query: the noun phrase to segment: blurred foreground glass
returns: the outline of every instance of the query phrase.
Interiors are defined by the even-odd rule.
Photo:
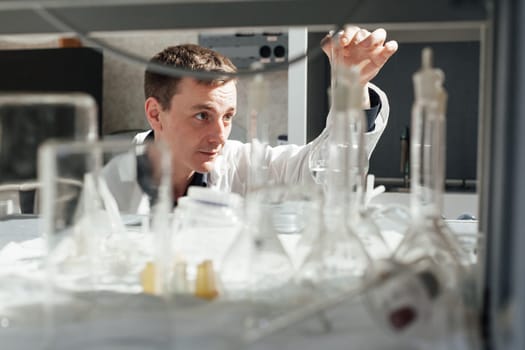
[[[440,70],[432,67],[432,51],[428,48],[423,50],[422,59],[422,68],[414,74],[415,99],[412,114],[412,125],[413,135],[411,147],[411,220],[406,233],[393,255],[393,259],[380,262],[376,271],[378,275],[372,275],[367,295],[372,312],[378,321],[397,335],[410,338],[415,343],[427,347],[445,338],[452,339],[451,343],[458,348],[469,348],[474,337],[471,333],[473,324],[469,324],[466,306],[468,299],[474,298],[473,285],[469,281],[472,276],[470,269],[471,260],[460,245],[455,236],[442,219],[441,213],[443,204],[445,143],[445,124],[446,92],[443,87],[444,73]]]
[[[206,299],[220,298],[223,294],[218,274],[221,268],[222,259],[243,225],[242,216],[242,197],[235,193],[226,193],[209,188],[193,186],[188,189],[188,196],[179,198],[173,221],[173,240],[170,246],[172,259],[171,263],[174,267],[170,276],[170,290],[177,295],[187,294]]]
[[[339,294],[358,289],[361,285],[363,273],[370,266],[370,257],[362,242],[381,242],[379,230],[372,230],[373,224],[368,225],[359,212],[363,191],[361,179],[365,158],[362,140],[363,138],[361,102],[363,89],[359,85],[357,71],[337,61],[343,59],[339,51],[338,36],[332,47],[336,49],[333,55],[332,63],[335,74],[332,84],[332,116],[329,142],[328,167],[326,171],[326,181],[324,185],[324,200],[319,212],[321,216],[319,232],[310,252],[302,264],[298,273],[298,278],[303,285],[309,285],[325,297],[333,297]],[[359,221],[359,232],[363,238],[357,235],[355,221]],[[354,108],[357,100],[360,108]]]
[[[96,139],[98,134],[97,123],[97,105],[91,96],[79,93],[52,94],[48,93],[5,93],[0,95],[0,217],[19,214],[30,214],[38,212],[38,202],[35,198],[36,191],[39,187],[37,180],[37,149],[46,139],[92,140]]]
[[[371,259],[387,258],[391,252],[384,240],[379,228],[373,220],[366,207],[367,201],[366,185],[368,162],[368,154],[365,139],[365,134],[368,130],[366,119],[362,106],[363,87],[360,82],[360,70],[357,66],[345,67],[340,66],[337,79],[347,86],[345,96],[334,96],[338,99],[347,99],[344,104],[347,121],[347,132],[348,154],[349,158],[346,172],[349,192],[347,225],[361,241]]]
[[[170,233],[172,202],[170,159],[167,149],[157,144],[132,145],[129,141],[117,141],[60,143],[50,141],[41,147],[39,153],[39,180],[43,185],[41,194],[42,232],[47,241],[48,252],[46,264],[49,293],[47,308],[51,347],[56,348],[72,347],[86,349],[119,348],[167,348],[171,341],[169,310],[164,299],[157,297],[164,291],[165,261]]]
[[[320,203],[320,192],[298,185],[286,186],[282,185],[263,188],[249,193],[245,199],[245,221],[243,227],[228,250],[221,265],[220,274],[225,300],[248,305],[245,315],[243,338],[247,340],[261,336],[266,329],[275,323],[287,322],[287,315],[307,305],[311,295],[310,287],[305,288],[297,283],[295,276],[296,268],[311,248],[310,243],[314,242],[319,227]],[[299,244],[300,237],[304,237],[303,243]]]
[[[226,298],[231,299],[240,299],[265,298],[278,300],[283,295],[279,293],[287,287],[292,280],[294,269],[291,260],[279,239],[279,231],[281,227],[276,224],[277,207],[282,203],[290,188],[282,186],[269,186],[249,193],[244,200],[243,226],[228,249],[221,265],[221,278]]]

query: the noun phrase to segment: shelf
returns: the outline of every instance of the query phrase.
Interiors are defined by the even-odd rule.
[[[102,2],[98,0],[89,1],[77,0],[73,4],[69,1],[0,1],[0,34],[53,33],[63,31],[44,19],[37,9],[45,7],[50,13],[54,14],[82,32],[106,31],[153,30],[269,26],[324,26],[345,23],[376,23],[442,21],[471,21],[484,20],[487,15],[482,0],[461,1],[435,0],[431,2],[416,0],[393,1],[389,0],[257,0],[234,1],[220,0],[196,1],[158,1],[117,0]]]

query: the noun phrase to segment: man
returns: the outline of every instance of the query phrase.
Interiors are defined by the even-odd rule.
[[[149,140],[161,141],[167,144],[172,154],[172,182],[174,200],[185,195],[189,186],[206,186],[242,194],[246,194],[250,160],[250,145],[228,139],[232,126],[232,119],[236,116],[237,99],[236,80],[230,75],[212,80],[197,79],[189,76],[173,77],[145,71],[145,113],[152,130],[135,136],[135,142],[142,143]],[[389,110],[386,95],[369,82],[397,49],[397,43],[393,41],[385,43],[386,33],[382,28],[371,33],[358,27],[348,27],[339,37],[345,65],[359,64],[361,68],[361,81],[366,87],[363,97],[363,107],[367,112],[369,131],[366,135],[368,154],[372,152],[387,123]],[[304,146],[288,145],[265,149],[265,156],[272,182],[281,184],[294,183],[313,183],[308,166],[309,153],[319,138]],[[192,71],[203,71],[223,73],[235,73],[236,69],[229,59],[214,51],[195,45],[182,45],[168,48],[153,57],[151,62],[182,68]],[[110,168],[105,170],[109,185],[118,188],[117,192],[125,194],[122,198],[116,198],[121,210],[132,211],[142,206],[144,196],[138,185],[120,172],[112,172]],[[329,34],[322,42],[323,49],[330,58],[332,38]]]

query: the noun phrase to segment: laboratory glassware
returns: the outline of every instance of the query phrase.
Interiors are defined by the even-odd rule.
[[[266,156],[266,151],[269,144],[269,122],[265,111],[269,102],[268,99],[268,92],[269,86],[265,77],[260,73],[254,76],[248,83],[248,109],[246,122],[247,138],[250,143],[250,165],[248,171],[247,190],[248,192],[268,185],[269,177],[269,165]],[[260,64],[255,64],[252,68],[260,68]]]
[[[255,329],[267,323],[278,314],[282,314],[290,306],[295,304],[293,286],[294,266],[278,236],[283,227],[274,225],[274,220],[282,208],[278,207],[282,196],[289,191],[290,187],[274,183],[269,175],[268,140],[269,121],[266,112],[268,104],[267,97],[268,87],[266,77],[257,73],[249,83],[248,96],[249,105],[247,126],[250,151],[250,161],[243,212],[243,226],[223,259],[220,272],[226,298],[248,302],[250,309],[246,316],[245,324],[248,328]]]
[[[221,286],[225,288],[236,281],[242,274],[235,270],[232,274],[220,274],[222,260],[228,248],[232,243],[242,226],[242,210],[243,200],[241,196],[235,193],[226,193],[210,188],[192,186],[188,190],[187,196],[179,199],[175,212],[172,229],[173,234],[171,246],[171,265],[175,267],[172,271],[170,286],[173,293],[180,294],[191,294],[203,297],[222,296]],[[216,293],[211,293],[213,289]]]
[[[140,292],[140,286],[135,283],[138,275],[128,270],[130,259],[151,259],[155,252],[151,231],[165,231],[169,224],[164,218],[169,218],[172,206],[169,160],[169,153],[161,144],[153,143],[134,145],[125,140],[95,142],[67,142],[51,141],[44,144],[39,151],[39,180],[43,186],[40,198],[43,219],[42,232],[48,243],[48,261],[53,270],[52,279],[63,288],[90,290],[111,289]],[[145,244],[134,244],[134,239],[143,240]],[[141,268],[140,263],[132,268]],[[130,276],[129,283],[123,282]]]
[[[135,145],[126,140],[94,142],[46,142],[39,150],[39,180],[42,184],[40,201],[42,213],[41,232],[47,241],[46,274],[49,296],[47,304],[50,339],[54,348],[65,348],[73,335],[79,337],[79,347],[94,348],[119,344],[126,336],[137,339],[137,348],[144,347],[148,338],[152,348],[164,348],[171,343],[169,308],[164,299],[151,296],[144,293],[159,295],[164,292],[167,265],[165,259],[170,230],[170,217],[173,204],[172,200],[170,159],[169,152],[159,143]],[[155,339],[146,325],[148,317],[159,317],[167,321],[158,331],[159,339]],[[137,329],[126,323],[133,313],[143,315],[137,322]],[[116,177],[129,186],[123,192]],[[132,214],[130,204],[136,204],[136,211]],[[118,329],[115,333],[108,332],[106,328]],[[141,216],[136,213],[143,209]]]
[[[225,299],[248,304],[243,324],[245,328],[244,336],[258,334],[275,321],[285,319],[287,314],[295,312],[303,307],[312,297],[311,289],[297,284],[295,278],[295,261],[308,252],[311,247],[304,245],[299,250],[297,241],[301,235],[315,235],[312,231],[317,229],[321,193],[300,185],[273,185],[248,193],[245,199],[245,210],[251,212],[245,216],[244,226],[226,255],[221,266],[221,280]]]
[[[271,202],[273,195],[272,188],[275,184],[271,182],[269,174],[269,160],[267,156],[269,125],[268,117],[265,113],[268,105],[268,82],[262,74],[256,74],[249,83],[248,92],[248,100],[249,106],[247,127],[250,144],[250,165],[248,170],[247,195],[244,204],[244,225],[225,258],[224,274],[232,262],[236,260],[241,252],[248,252],[249,260],[245,265],[249,270],[249,295],[251,299],[264,296],[272,299],[272,293],[263,293],[264,290],[270,291],[280,289],[287,285],[293,273],[293,267],[290,260],[277,236],[277,232],[271,223],[273,208]],[[233,267],[238,269],[238,265]]]
[[[363,273],[370,265],[370,257],[359,239],[347,224],[351,195],[349,176],[353,170],[351,157],[353,150],[351,130],[352,120],[350,110],[350,98],[351,84],[349,78],[350,70],[342,65],[337,65],[333,91],[333,126],[329,140],[329,164],[324,192],[324,200],[319,215],[321,216],[319,234],[312,245],[312,249],[304,261],[298,272],[297,277],[302,285],[309,285],[326,297],[333,296],[361,286]]]
[[[346,79],[345,83],[348,87],[347,106],[348,124],[346,125],[348,136],[349,163],[346,172],[347,177],[349,194],[348,201],[348,215],[347,224],[349,228],[361,241],[363,245],[372,259],[387,258],[391,253],[389,248],[384,240],[380,230],[371,217],[371,213],[367,210],[366,185],[368,162],[364,136],[367,131],[367,125],[365,116],[362,107],[362,99],[364,87],[360,83],[360,68],[356,66],[346,68],[341,65],[339,68],[341,79]]]
[[[445,117],[446,93],[443,87],[444,73],[440,70],[432,67],[431,49],[425,48],[422,54],[422,68],[414,74],[415,100],[412,111],[411,176],[411,220],[406,233],[390,260],[386,259],[377,263],[375,274],[371,274],[366,295],[373,314],[384,326],[399,335],[409,336],[416,342],[428,344],[444,337],[455,337],[465,331],[465,312],[463,299],[466,276],[466,259],[454,236],[447,228],[441,215],[444,180]]]
[[[250,282],[250,298],[261,297],[265,295],[264,290],[270,291],[279,289],[288,283],[293,272],[293,267],[290,260],[277,236],[277,232],[271,223],[273,208],[271,203],[273,196],[272,185],[269,175],[269,160],[267,156],[269,122],[266,114],[268,86],[266,79],[262,74],[256,74],[250,82],[248,92],[249,110],[247,127],[250,141],[250,161],[246,199],[244,203],[244,226],[228,253],[224,263],[229,262],[224,268],[226,272],[228,264],[236,260],[240,251],[248,252],[250,261],[245,266],[249,266]],[[271,299],[272,293],[265,293]]]
[[[329,166],[330,138],[333,133],[333,125],[331,113],[329,113],[326,126],[318,137],[309,156],[309,169],[314,180],[318,185],[325,186],[327,181],[326,174]],[[330,104],[330,111],[332,111],[334,107],[336,77],[342,56],[342,49],[340,45],[340,37],[341,33],[338,32],[331,35],[331,53],[330,57],[331,73],[331,85],[328,91]]]
[[[80,93],[33,93],[0,93],[0,217],[7,215],[20,214],[33,214],[38,212],[38,203],[37,196],[40,186],[37,180],[37,150],[40,144],[47,139],[54,138],[77,140],[93,140],[97,138],[97,105],[91,96]]]

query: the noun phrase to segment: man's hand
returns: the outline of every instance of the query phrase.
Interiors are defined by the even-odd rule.
[[[379,71],[387,61],[398,49],[398,45],[396,41],[389,41],[385,43],[386,37],[386,31],[381,28],[377,29],[371,33],[367,30],[354,26],[348,26],[338,35],[341,51],[339,57],[342,57],[342,63],[349,65],[358,65],[361,69],[361,82],[364,86],[377,75]],[[328,56],[332,63],[332,48],[333,42],[332,40],[335,36],[328,34],[321,42],[323,50]]]

